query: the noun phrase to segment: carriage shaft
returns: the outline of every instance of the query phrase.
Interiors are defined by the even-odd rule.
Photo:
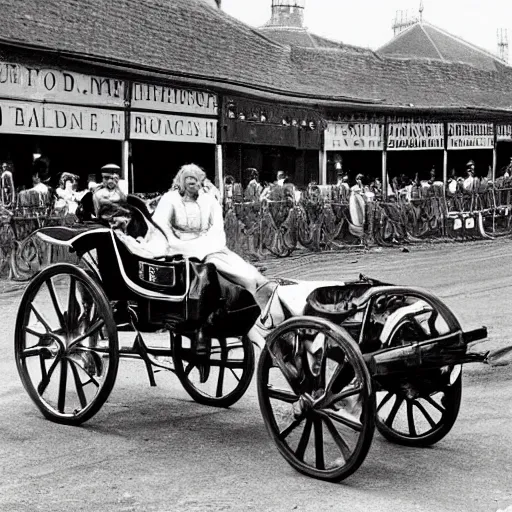
[[[386,349],[363,355],[372,377],[410,372],[416,369],[439,368],[443,366],[473,362],[483,362],[488,353],[480,353],[468,352],[468,345],[475,341],[483,339],[487,336],[487,329],[484,327],[464,333],[460,331],[443,336],[419,342],[415,342],[405,345]]]

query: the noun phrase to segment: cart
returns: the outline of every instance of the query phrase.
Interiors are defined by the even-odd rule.
[[[461,400],[462,363],[485,361],[488,355],[469,352],[467,345],[488,335],[485,327],[464,333],[452,312],[436,296],[417,288],[386,284],[363,276],[352,282],[302,282],[280,279],[266,308],[261,312],[248,292],[218,276],[215,269],[203,264],[199,272],[207,273],[210,285],[199,293],[196,284],[198,262],[185,258],[149,259],[134,254],[113,229],[93,221],[69,227],[44,227],[36,235],[47,242],[65,246],[78,255],[82,264],[58,263],[41,270],[29,283],[20,304],[15,331],[15,356],[19,375],[28,394],[46,418],[59,423],[77,426],[95,415],[108,398],[116,379],[120,358],[142,358],[151,384],[155,386],[154,371],[165,369],[175,373],[190,396],[201,404],[227,408],[241,399],[251,381],[255,367],[255,344],[262,348],[257,367],[257,391],[264,424],[281,454],[297,471],[322,480],[340,481],[356,471],[367,455],[376,428],[388,441],[414,447],[430,446],[443,438],[455,424]],[[212,341],[208,355],[198,354],[190,340],[200,327]],[[128,197],[139,227],[153,221],[143,203]],[[150,334],[163,329],[169,333],[165,346],[152,346]],[[120,332],[131,337],[131,344],[119,343]]]

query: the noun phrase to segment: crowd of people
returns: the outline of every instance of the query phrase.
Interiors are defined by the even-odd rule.
[[[108,164],[102,167],[99,173],[90,174],[85,185],[77,174],[65,171],[56,176],[52,176],[50,172],[50,160],[42,155],[33,162],[31,177],[31,186],[21,186],[15,191],[17,199],[14,204],[3,205],[15,210],[40,209],[59,215],[75,215],[82,200],[87,193],[91,192],[95,201],[95,207],[98,208],[100,202],[111,195],[118,196],[126,196],[127,191],[122,180],[120,180],[120,167],[115,164]],[[2,177],[7,174],[11,177],[10,181],[5,181],[13,190],[16,179],[11,163],[3,162],[1,166],[2,170]],[[4,179],[1,184],[4,186]]]
[[[305,188],[301,189],[293,184],[289,177],[282,171],[278,171],[273,182],[269,183],[260,182],[258,170],[252,168],[246,169],[244,175],[249,178],[245,188],[240,183],[236,183],[232,176],[226,176],[224,184],[224,193],[225,201],[228,207],[234,202],[251,202],[262,201],[271,199],[271,191],[277,187],[288,188],[288,197],[298,203],[302,199],[314,199],[319,197],[348,202],[352,194],[360,195],[365,201],[381,201],[385,198],[389,201],[403,201],[408,202],[434,196],[452,196],[458,193],[463,194],[483,193],[493,185],[492,178],[492,168],[487,169],[484,175],[476,171],[474,160],[469,160],[466,165],[464,175],[457,174],[453,168],[445,185],[435,167],[430,170],[428,179],[420,179],[418,173],[413,177],[402,174],[390,178],[387,187],[386,194],[383,193],[382,178],[368,176],[358,173],[352,181],[347,173],[339,165],[336,178],[336,183],[331,185],[320,185],[315,181],[311,181]],[[512,156],[510,163],[499,170],[499,175],[494,185],[498,188],[508,187],[512,189]]]
[[[277,171],[272,182],[261,181],[259,170],[250,167],[244,171],[241,184],[231,176],[225,176],[223,194],[211,181],[205,178],[202,185],[205,191],[212,195],[228,209],[234,203],[272,200],[274,190],[278,187],[283,189],[287,200],[298,203],[302,199],[316,199],[320,197],[347,202],[351,194],[359,194],[367,201],[381,201],[385,198],[390,201],[412,201],[431,196],[452,196],[458,193],[481,193],[493,185],[498,188],[512,187],[512,156],[510,162],[499,170],[496,183],[492,183],[492,173],[490,169],[484,174],[476,172],[474,160],[467,161],[465,175],[459,175],[452,169],[445,185],[434,166],[428,179],[419,179],[418,174],[413,177],[403,174],[390,178],[384,195],[381,178],[357,174],[352,180],[339,164],[335,184],[329,185],[319,185],[316,181],[312,181],[305,187],[296,186],[284,171]],[[115,164],[107,164],[101,170],[101,178],[95,174],[88,175],[87,184],[82,183],[78,175],[68,172],[60,173],[58,184],[52,181],[49,171],[49,159],[43,156],[34,161],[32,173],[32,187],[20,190],[18,194],[18,206],[23,207],[45,206],[57,214],[75,214],[82,198],[89,191],[97,191],[95,206],[97,210],[103,196],[108,199],[110,195],[127,194],[125,183],[120,178],[120,167]],[[2,162],[2,172],[13,175],[12,167],[6,162]]]

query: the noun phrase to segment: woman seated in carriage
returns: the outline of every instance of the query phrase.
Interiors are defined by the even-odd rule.
[[[227,248],[221,206],[214,196],[203,190],[203,183],[206,178],[204,171],[194,164],[182,166],[174,179],[172,189],[163,195],[156,208],[152,218],[155,223],[164,233],[168,242],[167,255],[179,254],[213,264],[221,275],[234,283],[241,286],[250,292],[261,309],[265,306],[271,293],[269,282],[255,267]],[[151,249],[151,240],[146,240],[146,248]],[[161,246],[157,240],[157,253]]]

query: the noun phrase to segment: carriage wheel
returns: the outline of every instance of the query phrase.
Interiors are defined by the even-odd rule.
[[[425,447],[435,444],[448,434],[456,421],[460,407],[462,392],[462,378],[461,365],[445,368],[440,380],[445,382],[438,386],[436,390],[412,394],[405,386],[399,390],[385,390],[377,392],[377,406],[376,425],[379,432],[388,440],[397,444],[414,447]]]
[[[23,296],[17,317],[15,336],[15,354],[18,371],[26,391],[46,418],[58,423],[77,425],[89,419],[98,412],[107,399],[113,387],[117,373],[119,357],[117,331],[110,304],[102,289],[85,271],[71,264],[61,263],[46,268],[30,282]]]
[[[375,402],[371,387],[371,379],[358,346],[344,329],[320,318],[302,317],[287,320],[270,335],[259,359],[257,384],[260,407],[266,427],[280,452],[290,465],[300,472],[312,477],[330,481],[340,481],[356,471],[367,455],[374,432]]]
[[[420,372],[397,379],[380,382],[380,388],[376,394],[377,405],[376,426],[379,432],[388,440],[397,444],[415,447],[423,447],[435,444],[447,435],[456,421],[460,407],[462,392],[462,376],[461,365],[457,365]],[[397,325],[388,342],[390,347],[402,345],[404,339],[421,339],[420,336],[424,335],[414,322],[407,319]]]
[[[202,359],[198,359],[191,349],[190,341],[179,335],[174,335],[173,344],[173,359],[175,367],[175,372],[187,393],[197,402],[206,405],[218,407],[228,407],[234,404],[243,396],[251,381],[255,364],[254,347],[246,335],[240,338],[226,338],[212,339],[211,351],[207,363],[210,367],[209,375],[205,383],[200,383],[200,374],[198,366],[205,363]]]

